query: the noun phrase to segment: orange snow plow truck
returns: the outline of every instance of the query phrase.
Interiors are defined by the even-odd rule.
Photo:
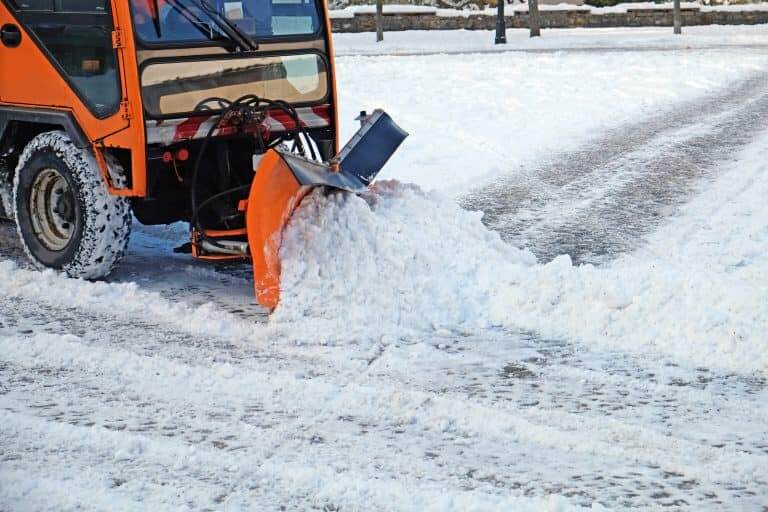
[[[270,310],[278,304],[280,289],[279,247],[283,228],[303,197],[316,186],[355,192],[364,191],[407,135],[381,110],[361,114],[359,131],[340,151],[338,141],[338,109],[329,16],[325,0],[0,0],[0,215],[15,220],[25,251],[37,267],[58,269],[74,277],[99,280],[112,271],[126,250],[132,219],[148,225],[187,221],[191,228],[191,241],[176,250],[204,260],[246,259],[252,261],[257,301]]]

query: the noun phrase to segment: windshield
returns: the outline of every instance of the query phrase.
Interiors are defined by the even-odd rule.
[[[207,0],[206,4],[252,38],[258,41],[279,37],[306,36],[317,33],[321,27],[316,0]],[[131,0],[136,34],[141,41],[148,43],[167,43],[202,42],[211,40],[226,41],[228,37],[213,15],[200,8],[199,1],[193,0]]]
[[[325,62],[317,53],[274,56],[248,56],[240,58],[212,59],[190,61],[153,63],[145,67],[141,75],[143,103],[146,111],[153,118],[191,113],[202,100],[215,96],[232,101],[247,94],[254,94],[260,98],[277,99],[294,104],[316,104],[326,100],[328,92],[328,80]]]

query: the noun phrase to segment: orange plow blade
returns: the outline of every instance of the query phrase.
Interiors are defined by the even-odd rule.
[[[282,232],[291,215],[304,196],[311,190],[312,186],[301,186],[291,170],[278,152],[271,150],[262,158],[251,186],[246,213],[246,223],[248,242],[253,263],[255,291],[257,300],[262,306],[271,310],[277,306],[280,295],[280,264],[279,253],[282,237]]]
[[[258,164],[245,208],[248,249],[252,258],[256,298],[261,305],[271,310],[276,307],[280,298],[280,278],[281,268],[279,256],[283,230],[297,206],[312,188],[320,186],[355,193],[363,192],[407,135],[387,114],[379,109],[364,120],[360,130],[333,160],[333,164],[311,160],[282,149],[271,149],[266,152]]]

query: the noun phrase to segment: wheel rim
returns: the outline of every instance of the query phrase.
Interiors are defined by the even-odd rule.
[[[75,198],[64,176],[55,169],[47,168],[39,172],[32,185],[30,199],[30,215],[33,231],[38,240],[50,251],[61,251],[66,247],[72,238],[74,232],[75,210]]]

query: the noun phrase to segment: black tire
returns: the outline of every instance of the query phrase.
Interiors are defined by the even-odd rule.
[[[76,147],[64,132],[54,131],[40,134],[30,141],[22,153],[14,176],[13,201],[17,229],[26,253],[36,267],[62,270],[72,277],[88,279],[100,279],[109,275],[124,255],[129,239],[132,216],[129,203],[125,198],[110,195],[93,155]],[[109,158],[110,174],[122,174],[119,163]]]
[[[0,183],[0,221],[6,221],[13,220],[12,213],[13,209],[8,207],[12,204],[11,195],[7,187]]]
[[[0,221],[8,220],[13,221],[12,181],[9,177],[8,169],[3,167],[4,165],[0,159]]]

